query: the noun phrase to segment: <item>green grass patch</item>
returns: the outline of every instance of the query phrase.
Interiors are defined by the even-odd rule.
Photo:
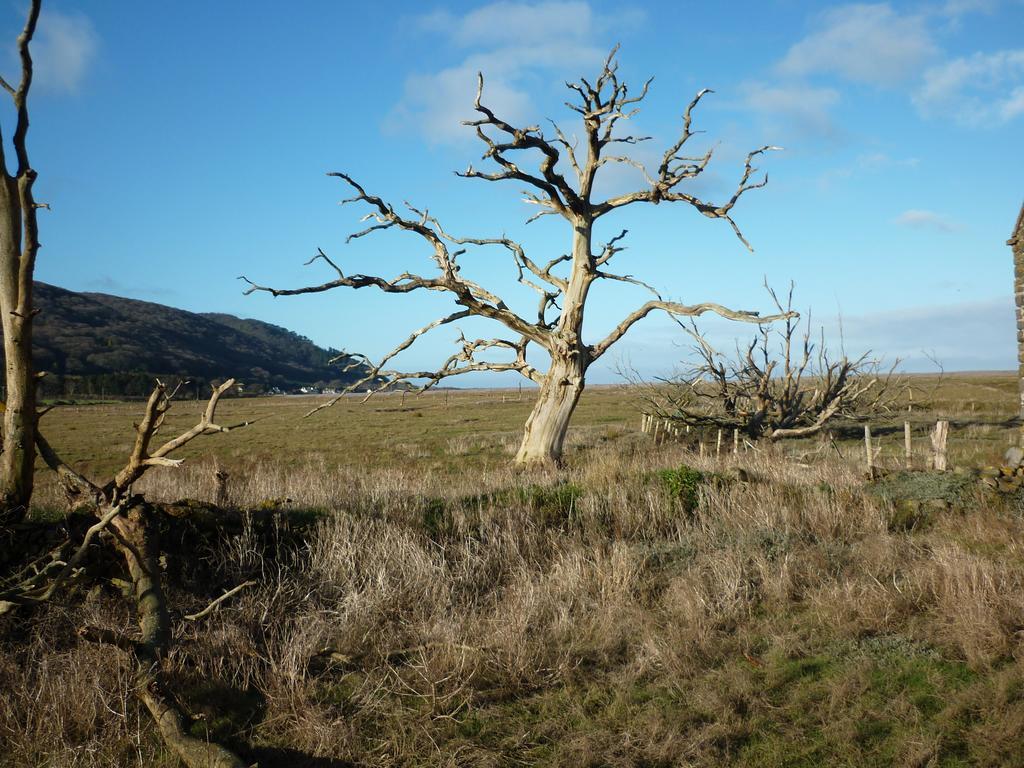
[[[886,500],[942,501],[952,504],[960,503],[973,482],[971,476],[948,472],[923,472],[901,471],[881,478],[868,486],[868,491]]]
[[[681,507],[687,512],[692,512],[696,510],[699,500],[699,490],[702,484],[708,480],[709,476],[705,473],[686,465],[682,465],[678,468],[662,470],[657,473],[658,480],[666,493],[671,499],[678,501]]]

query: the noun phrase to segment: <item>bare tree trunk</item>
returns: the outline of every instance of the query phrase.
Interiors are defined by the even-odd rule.
[[[561,463],[564,443],[571,417],[585,386],[585,373],[590,362],[589,351],[581,339],[585,305],[590,286],[595,278],[594,258],[591,251],[592,221],[586,220],[577,223],[574,229],[572,255],[573,271],[564,291],[563,308],[556,330],[557,346],[550,350],[551,364],[542,384],[536,405],[526,423],[522,442],[514,462],[520,465],[557,465]]]
[[[171,631],[170,619],[161,583],[159,559],[160,551],[159,535],[150,510],[138,503],[126,515],[115,519],[114,524],[118,534],[119,546],[125,558],[134,587],[138,623],[141,631],[141,639],[132,647],[136,663],[136,682],[138,695],[154,719],[165,742],[189,768],[245,768],[245,763],[228,750],[214,743],[195,738],[185,728],[183,716],[163,680],[162,667],[170,645]]]
[[[4,338],[6,398],[3,422],[3,442],[0,457],[0,525],[18,522],[25,516],[32,495],[35,454],[36,404],[36,378],[32,363],[32,321],[34,314],[32,295],[34,265],[39,246],[35,202],[32,189],[37,174],[30,166],[25,141],[29,124],[26,100],[32,80],[33,67],[29,49],[40,11],[40,0],[33,0],[24,29],[17,40],[22,67],[22,78],[16,89],[1,78],[0,83],[12,96],[17,112],[17,122],[12,139],[17,158],[17,170],[13,176],[8,172],[5,154],[0,150],[0,313]]]
[[[0,222],[0,313],[4,338],[6,397],[3,419],[3,447],[0,456],[0,501],[4,523],[18,522],[23,518],[32,494],[35,451],[35,381],[31,355],[32,333],[31,319],[32,307],[31,285],[26,292],[22,290],[21,268],[21,211],[14,179],[7,178],[0,186],[0,208],[3,212]]]
[[[523,439],[514,461],[520,465],[537,465],[556,466],[561,462],[564,443],[571,417],[585,385],[584,378],[585,368],[579,364],[577,355],[572,359],[553,361],[542,386],[535,406],[526,423]]]

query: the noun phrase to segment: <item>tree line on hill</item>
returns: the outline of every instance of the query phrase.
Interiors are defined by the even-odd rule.
[[[243,394],[282,392],[338,390],[366,376],[363,364],[347,369],[352,359],[343,355],[335,362],[339,350],[321,348],[305,337],[276,325],[221,313],[195,313],[159,304],[98,293],[80,293],[39,282],[34,285],[36,306],[40,311],[35,320],[33,352],[37,369],[48,373],[41,381],[41,396],[52,398],[108,397],[113,396],[144,397],[150,393],[156,377],[173,387],[179,381],[189,381],[182,394],[204,397],[211,383],[234,377],[244,383]]]

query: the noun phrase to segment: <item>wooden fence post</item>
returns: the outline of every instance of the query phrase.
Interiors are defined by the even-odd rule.
[[[722,430],[718,428],[717,432],[716,451],[716,459],[720,458],[721,454],[722,438]]]
[[[739,452],[739,429],[734,427],[733,434],[733,452],[734,456],[738,456]]]
[[[864,424],[864,437],[866,458],[867,470],[870,476],[873,472],[873,463],[874,455],[872,447],[872,438],[869,424]]]
[[[905,450],[905,466],[908,470],[912,468],[913,459],[912,444],[911,425],[909,421],[905,421],[904,426]]]
[[[931,434],[931,441],[934,455],[933,462],[933,466],[936,471],[946,471],[947,467],[947,448],[948,430],[949,422],[945,420],[936,421],[935,427]]]

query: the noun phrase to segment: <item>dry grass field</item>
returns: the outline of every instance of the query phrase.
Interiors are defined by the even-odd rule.
[[[479,391],[353,399],[303,420],[314,398],[225,400],[221,423],[256,420],[250,427],[190,444],[183,468],[155,470],[144,480],[147,497],[168,502],[186,498],[198,521],[216,514],[211,502],[244,512],[243,523],[218,532],[198,524],[173,530],[166,563],[171,604],[185,614],[245,579],[259,582],[200,623],[181,621],[170,671],[196,734],[218,739],[263,768],[312,766],[1003,766],[1024,765],[1024,499],[988,492],[966,472],[902,474],[904,417],[913,420],[918,467],[924,469],[927,430],[937,417],[951,420],[950,464],[959,471],[995,463],[1015,435],[1016,381],[1005,373],[912,378],[914,408],[872,425],[892,475],[877,483],[865,482],[860,424],[847,425],[825,438],[718,457],[682,441],[656,445],[640,431],[638,392],[614,387],[588,389],[575,418],[563,472],[515,472],[507,464],[530,406],[530,393]],[[132,620],[115,570],[85,594],[73,594],[41,611],[0,620],[0,766],[174,766],[133,695],[121,652],[77,638],[80,626],[129,627]],[[57,407],[42,422],[50,439],[77,468],[102,479],[124,460],[138,403]],[[47,480],[39,492],[39,519],[55,516],[59,495]],[[182,401],[171,413],[167,431],[194,421],[198,404]]]
[[[355,395],[307,419],[302,416],[326,398],[293,396],[224,400],[219,417],[225,426],[251,420],[253,425],[227,436],[194,442],[181,453],[189,465],[218,465],[247,474],[257,464],[270,463],[287,469],[313,464],[327,468],[403,468],[472,479],[476,470],[504,467],[517,444],[534,399],[529,390],[438,390],[418,395],[397,393],[377,395],[365,403]],[[881,436],[882,462],[903,455],[903,420],[911,419],[922,455],[927,445],[926,433],[937,418],[951,419],[950,455],[952,465],[996,461],[1016,433],[1008,422],[1015,414],[1016,384],[1012,374],[978,374],[947,376],[916,376],[907,378],[907,391],[892,418],[871,423],[875,434]],[[44,418],[43,429],[68,462],[91,476],[103,477],[122,465],[133,438],[133,424],[141,412],[141,402],[59,406]],[[574,417],[567,460],[572,464],[583,462],[588,452],[606,443],[633,443],[638,437],[643,397],[635,388],[606,386],[587,389]],[[193,424],[204,403],[184,400],[177,403],[168,416],[166,433]],[[862,427],[854,425],[835,431],[841,452],[853,458]],[[817,448],[816,441],[797,441],[786,447],[788,454]],[[706,440],[709,447],[717,436],[708,432]],[[48,480],[40,464],[44,486]]]

